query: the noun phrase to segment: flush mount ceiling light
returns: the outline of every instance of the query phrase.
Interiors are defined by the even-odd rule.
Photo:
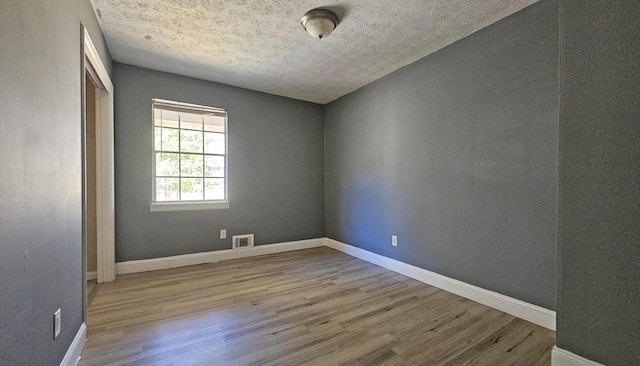
[[[306,31],[314,38],[321,39],[326,37],[334,30],[338,23],[338,17],[333,12],[326,10],[319,9],[317,10],[312,10],[308,12],[302,17],[301,24]]]

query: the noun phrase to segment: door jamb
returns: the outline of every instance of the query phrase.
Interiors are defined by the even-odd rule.
[[[113,94],[114,88],[107,71],[96,49],[86,28],[82,26],[84,57],[82,76],[91,68],[90,74],[95,74],[102,87],[96,90],[96,193],[97,249],[97,283],[114,281],[116,276],[115,269],[115,227],[114,182],[114,99]]]

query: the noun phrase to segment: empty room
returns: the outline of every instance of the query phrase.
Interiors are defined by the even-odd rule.
[[[640,3],[626,0],[349,1],[207,0],[0,0],[0,149],[1,153],[0,204],[0,365],[588,365],[640,365]]]

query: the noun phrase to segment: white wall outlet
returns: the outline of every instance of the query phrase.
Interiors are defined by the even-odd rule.
[[[221,229],[220,232],[220,239],[226,239],[227,235],[227,233],[226,229]]]
[[[61,309],[58,309],[54,314],[54,340],[60,334],[61,330]]]
[[[397,241],[397,237],[396,235],[392,235],[392,246],[397,247],[398,243]]]

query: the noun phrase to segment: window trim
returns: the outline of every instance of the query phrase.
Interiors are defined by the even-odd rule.
[[[229,208],[229,204],[228,199],[224,201],[182,201],[160,202],[154,202],[150,204],[150,212],[159,212],[182,211],[209,210],[221,209],[225,209]]]
[[[152,98],[151,109],[151,121],[152,131],[151,135],[152,149],[152,169],[151,180],[152,194],[150,206],[150,212],[188,211],[225,209],[229,208],[229,202],[228,189],[229,185],[228,166],[228,113],[226,109],[173,101],[156,98]],[[156,164],[155,133],[154,108],[160,107],[177,111],[198,111],[205,112],[224,113],[225,117],[224,136],[225,146],[224,159],[225,163],[224,168],[224,180],[225,184],[224,191],[225,199],[221,200],[171,201],[156,201]],[[221,156],[216,154],[213,155]]]

